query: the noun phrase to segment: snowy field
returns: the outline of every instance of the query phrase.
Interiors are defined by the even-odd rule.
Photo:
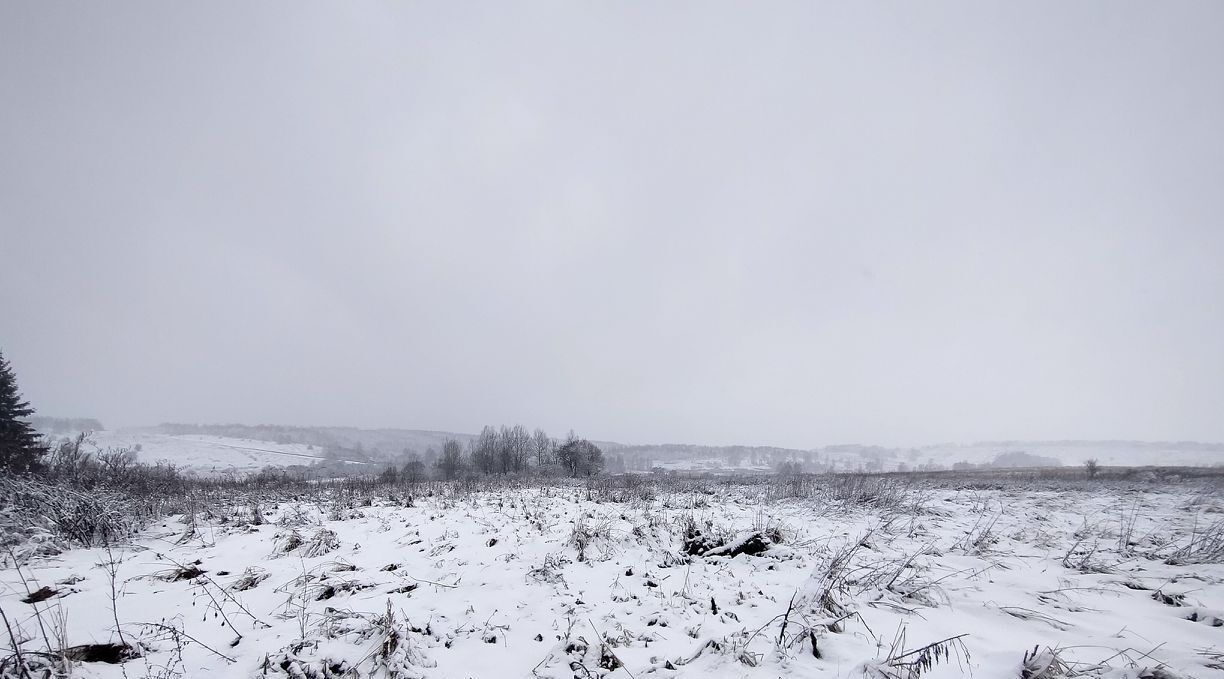
[[[595,487],[532,485],[483,490],[445,485],[284,499],[255,494],[187,516],[173,516],[108,549],[14,549],[0,575],[0,604],[29,665],[63,663],[64,647],[72,658],[107,656],[106,644],[128,644],[139,655],[120,663],[70,661],[77,677],[963,677],[1224,677],[1224,496],[1200,485],[1011,485],[982,490],[908,486],[895,480],[841,478],[755,485],[654,485],[637,479]],[[11,642],[5,675],[16,677]]]
[[[257,471],[267,466],[278,466],[310,464],[324,458],[321,451],[301,444],[283,444],[258,440],[199,435],[169,435],[137,430],[92,432],[88,444],[92,450],[102,451],[125,448],[135,450],[138,460],[148,463],[167,462],[181,469],[203,476]]]

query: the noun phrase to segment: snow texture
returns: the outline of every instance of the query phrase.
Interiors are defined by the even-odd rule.
[[[69,660],[75,677],[665,677],[1056,677],[1219,677],[1224,666],[1224,567],[1214,555],[1224,497],[1187,485],[1044,489],[1018,486],[992,490],[910,489],[908,504],[816,497],[770,499],[771,491],[758,485],[631,493],[613,500],[577,486],[528,486],[469,492],[438,484],[425,496],[386,495],[336,510],[336,499],[267,499],[256,524],[249,503],[160,522],[125,544],[27,557],[0,570],[0,603],[30,664],[53,661],[58,638],[81,658],[130,646],[140,656],[120,662]],[[696,527],[723,543],[696,556],[684,553],[685,533]]]

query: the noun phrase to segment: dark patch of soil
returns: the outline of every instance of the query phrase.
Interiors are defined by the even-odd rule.
[[[702,556],[710,556],[721,555],[733,557],[743,554],[757,556],[769,550],[773,543],[759,533],[754,534],[729,545],[724,545],[705,552]]]
[[[1158,590],[1153,592],[1152,597],[1155,600],[1170,606],[1180,607],[1185,605],[1185,594],[1168,594]]]
[[[694,526],[691,525],[686,528],[683,540],[683,552],[691,556],[699,556],[714,548],[721,546],[720,542],[713,538],[704,534]]]
[[[33,604],[42,602],[55,596],[60,592],[44,585],[43,587],[21,599],[22,603]]]
[[[139,657],[139,653],[130,646],[118,644],[87,644],[67,648],[63,652],[64,656],[70,660],[78,662],[101,662],[111,664],[117,664],[127,660]]]

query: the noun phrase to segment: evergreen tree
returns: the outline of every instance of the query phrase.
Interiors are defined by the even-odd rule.
[[[15,376],[9,364],[0,352],[0,468],[15,471],[28,471],[37,467],[46,450],[42,443],[38,434],[25,418],[29,417],[34,412],[27,402],[21,400]]]

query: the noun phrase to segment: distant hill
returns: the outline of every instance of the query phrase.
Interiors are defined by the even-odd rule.
[[[911,448],[852,444],[834,445],[808,449],[745,446],[649,445],[612,445],[608,449],[611,453],[624,455],[627,469],[724,470],[774,470],[781,466],[808,471],[892,471],[948,469],[958,465],[1003,468],[1077,466],[1092,458],[1107,466],[1212,466],[1224,464],[1224,444],[1189,442],[1088,441],[999,441],[967,444],[944,444]]]
[[[1080,465],[1089,459],[1096,459],[1100,464],[1108,466],[1143,466],[1156,465],[1179,466],[1212,466],[1224,464],[1224,444],[1191,442],[1091,441],[1013,441],[981,442],[965,445],[947,444],[918,448],[918,458],[957,462],[984,463],[995,459],[1002,452],[1019,452],[1054,459],[1065,465]]]
[[[904,448],[849,444],[800,449],[766,446],[714,446],[687,444],[627,444],[599,441],[610,461],[609,468],[631,471],[688,471],[762,473],[783,469],[789,471],[903,471],[980,467],[1079,466],[1091,458],[1106,466],[1212,466],[1224,464],[1224,444],[1189,442],[1073,441],[993,441]],[[413,455],[423,458],[452,438],[465,445],[476,436],[466,433],[391,428],[319,427],[268,425],[166,423],[153,427],[104,431],[96,420],[84,418],[37,418],[35,424],[43,433],[64,436],[80,431],[96,431],[93,437],[98,447],[139,447],[138,456],[145,461],[165,460],[205,474],[220,471],[251,471],[270,465],[311,464],[322,461],[379,465],[401,462]]]
[[[277,443],[310,445],[323,451],[334,450],[359,451],[373,459],[391,458],[402,455],[405,451],[423,454],[431,447],[438,451],[446,440],[452,438],[464,443],[474,437],[470,434],[425,430],[396,429],[392,428],[374,429],[327,426],[320,427],[226,424],[214,425],[164,423],[151,429],[158,433],[170,435],[194,434],[269,441]]]

